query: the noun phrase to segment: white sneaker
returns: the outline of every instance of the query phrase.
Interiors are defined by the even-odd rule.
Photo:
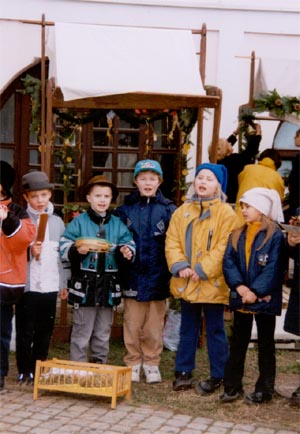
[[[161,375],[159,370],[158,366],[148,365],[144,364],[143,367],[146,378],[146,383],[158,383],[162,381]]]
[[[131,381],[134,382],[140,382],[140,376],[141,364],[137,365],[135,365],[131,366],[132,370],[132,374]]]

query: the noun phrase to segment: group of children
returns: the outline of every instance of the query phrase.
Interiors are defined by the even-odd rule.
[[[239,198],[245,223],[241,228],[236,213],[226,201],[227,171],[223,164],[204,163],[197,166],[193,183],[194,194],[178,208],[160,192],[159,187],[163,180],[161,165],[155,160],[141,160],[135,166],[134,179],[137,189],[125,198],[124,204],[112,211],[111,204],[118,197],[118,189],[102,175],[93,177],[87,184],[85,192],[90,208],[72,220],[65,228],[61,219],[53,214],[53,206],[50,201],[52,186],[43,172],[31,172],[23,176],[23,188],[30,220],[37,228],[42,214],[49,215],[43,242],[30,238],[30,253],[26,288],[21,300],[17,305],[16,314],[18,381],[33,381],[35,360],[46,359],[54,323],[57,291],[73,305],[73,323],[70,346],[70,360],[107,363],[113,309],[120,301],[120,285],[124,302],[124,342],[126,349],[125,364],[132,367],[132,382],[140,382],[142,370],[148,384],[162,382],[159,366],[163,343],[162,339],[167,299],[171,294],[180,300],[181,310],[180,342],[176,355],[173,390],[178,391],[195,387],[196,392],[204,396],[210,394],[224,384],[224,392],[220,397],[220,402],[230,402],[244,395],[242,382],[246,352],[250,341],[253,318],[256,322],[258,331],[259,375],[254,392],[245,397],[246,403],[261,403],[269,401],[274,393],[275,371],[275,316],[281,313],[282,286],[284,274],[284,262],[285,239],[277,223],[283,221],[280,197],[275,190],[256,188],[248,190]],[[203,314],[205,318],[210,377],[196,384],[192,374]],[[235,311],[230,350],[228,344],[224,323],[224,307],[228,304]],[[0,209],[3,234],[9,239],[9,233],[5,231],[7,213]],[[96,239],[105,245],[97,250],[89,248],[89,239]],[[7,375],[8,365],[5,371],[1,358],[1,379]],[[67,276],[67,263],[71,268],[71,275]]]

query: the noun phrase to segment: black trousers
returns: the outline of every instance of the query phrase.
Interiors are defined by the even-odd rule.
[[[2,305],[1,303],[0,308],[0,376],[3,377],[7,376],[9,368],[9,354],[10,346],[12,331],[13,309],[13,305]]]
[[[54,327],[56,310],[57,292],[51,292],[49,293],[25,292],[22,301],[16,307],[16,355],[18,371],[26,375],[35,372],[35,368],[36,360],[45,360],[47,359],[50,342]]]
[[[244,373],[244,367],[247,350],[251,337],[253,318],[254,317],[257,326],[258,352],[258,360],[259,376],[255,385],[255,392],[274,393],[274,387],[276,371],[275,346],[275,342],[274,338],[276,318],[274,315],[257,314],[255,315],[234,311],[233,330],[230,347],[230,355],[225,367],[224,384],[224,391],[229,394],[232,390],[237,391],[241,390],[243,387],[242,381]]]

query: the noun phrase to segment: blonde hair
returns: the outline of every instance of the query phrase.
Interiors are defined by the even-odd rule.
[[[231,148],[232,146],[230,142],[229,142],[224,138],[220,138],[218,139],[217,150],[217,161],[219,161],[226,157],[226,156],[231,154]],[[208,148],[209,159],[211,162],[212,158],[212,143],[211,143]]]
[[[260,246],[256,250],[260,250],[267,242],[272,236],[276,230],[276,226],[275,222],[274,222],[264,215],[262,215],[262,225],[260,229],[260,231],[266,230],[266,235]],[[242,232],[246,229],[247,225],[245,224],[240,227],[236,229],[232,232],[232,236],[231,241],[233,247],[235,251],[237,251],[237,247],[240,236]]]

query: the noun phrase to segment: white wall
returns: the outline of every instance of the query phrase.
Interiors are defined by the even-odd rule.
[[[39,20],[44,12],[47,21],[83,23],[92,23],[116,25],[200,29],[205,22],[208,30],[207,41],[207,53],[206,84],[216,85],[223,90],[223,99],[221,127],[220,136],[227,136],[234,130],[237,124],[238,107],[247,102],[249,93],[250,57],[251,51],[255,51],[257,57],[279,59],[288,64],[289,59],[300,59],[300,0],[294,0],[224,0],[139,0],[105,0],[9,0],[0,0],[0,18]],[[29,36],[24,39],[19,33],[14,42],[14,49],[10,49],[10,60],[4,46],[7,42],[0,38],[1,69],[7,67],[7,75],[11,74],[11,66],[18,52],[27,57],[25,52],[33,44],[28,44]],[[276,125],[269,123],[263,126],[263,135],[262,148],[270,146]],[[207,121],[208,126],[205,130],[204,141],[207,146],[210,139],[210,125]],[[199,37],[194,36],[195,47],[198,51]],[[294,88],[293,96],[300,96],[300,89]],[[202,160],[207,160],[207,151],[205,147]],[[24,53],[19,43],[25,40]],[[99,47],[99,56],[101,56],[101,47]],[[37,44],[37,35],[34,40]]]

